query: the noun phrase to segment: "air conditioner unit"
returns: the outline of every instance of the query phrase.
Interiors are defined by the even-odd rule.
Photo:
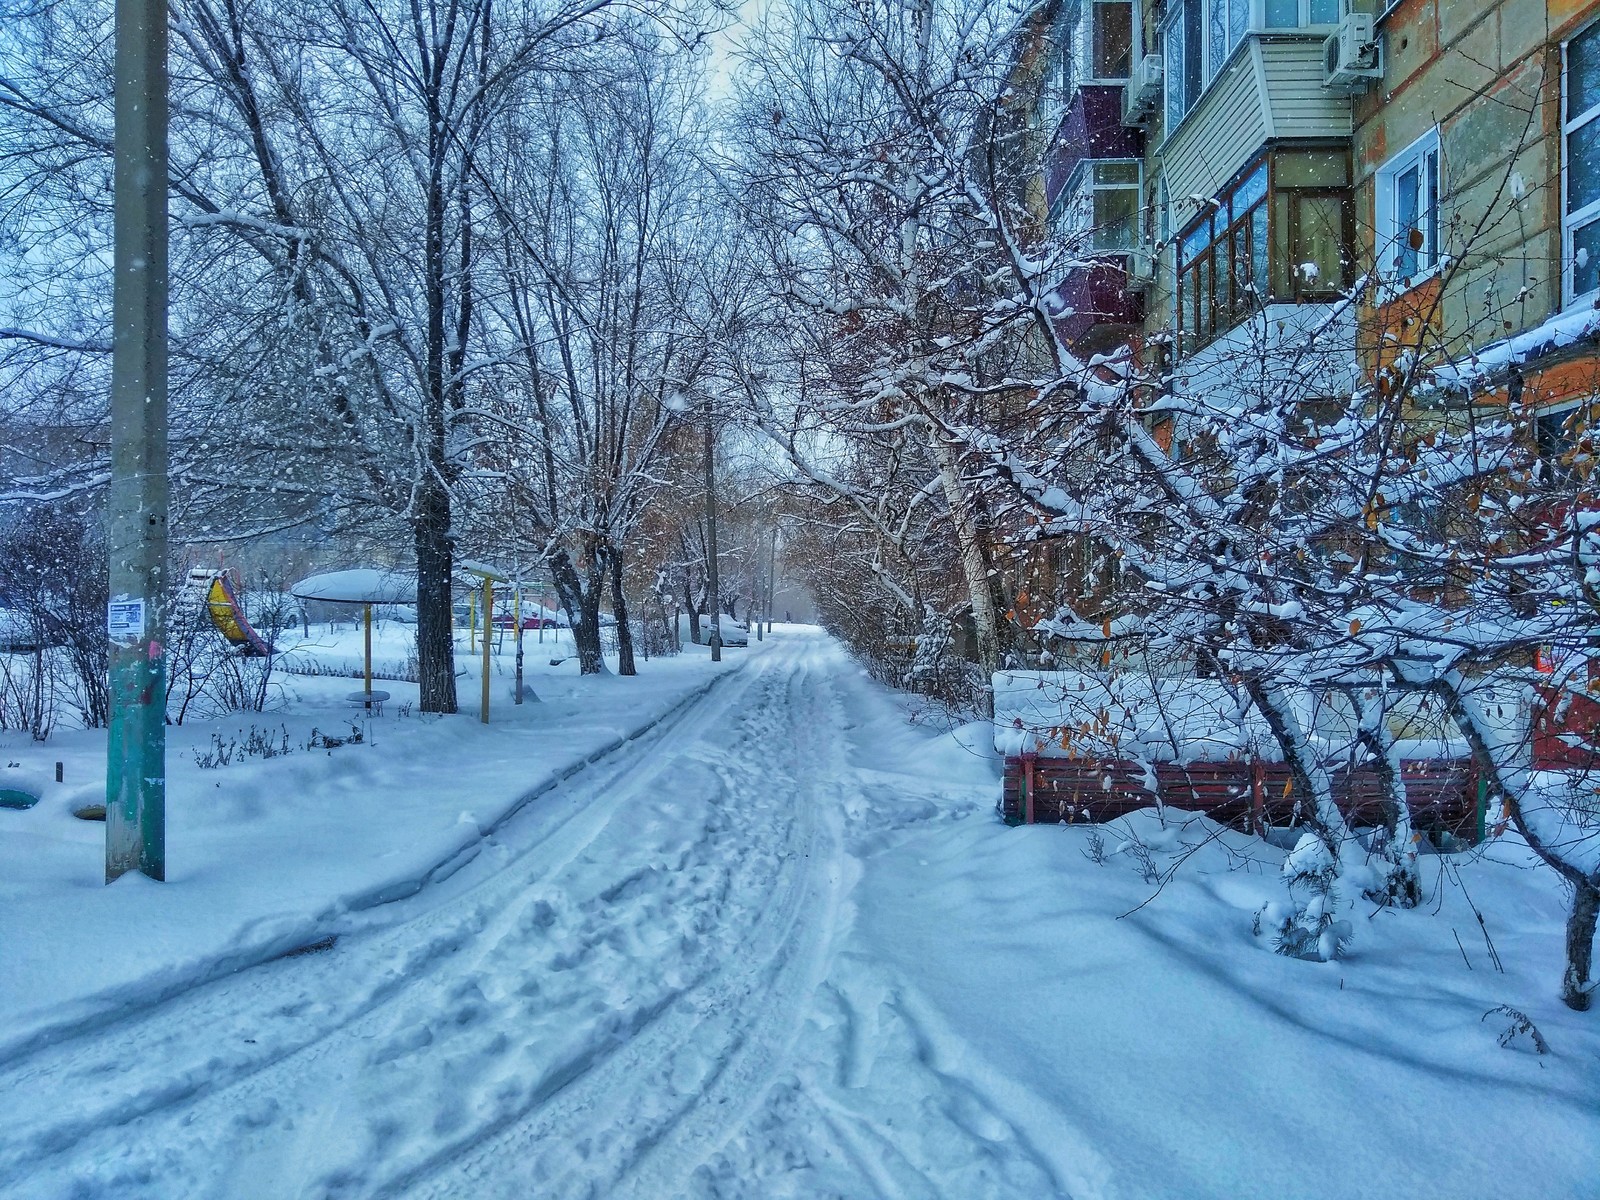
[[[1382,75],[1381,48],[1375,28],[1375,19],[1371,13],[1351,12],[1341,20],[1336,31],[1325,39],[1323,47],[1324,59],[1324,88],[1347,94],[1362,90]]]
[[[1162,92],[1163,74],[1163,61],[1161,55],[1149,54],[1137,60],[1124,91],[1122,124],[1132,126],[1142,126],[1158,106]]]

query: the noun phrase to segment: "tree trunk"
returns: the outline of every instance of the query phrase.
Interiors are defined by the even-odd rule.
[[[452,549],[449,536],[450,506],[448,491],[435,479],[428,479],[421,485],[414,525],[414,541],[417,564],[417,632],[419,707],[422,712],[451,713],[457,712],[451,601]]]
[[[1255,706],[1265,720],[1289,767],[1294,788],[1302,798],[1301,816],[1307,826],[1322,842],[1334,862],[1339,864],[1350,837],[1348,826],[1333,800],[1331,781],[1299,724],[1289,700],[1277,685],[1267,683],[1258,676],[1247,676],[1245,686]]]
[[[581,674],[598,674],[605,670],[599,631],[599,589],[601,582],[591,565],[587,586],[565,549],[552,554],[549,560],[554,585],[568,616]]]
[[[979,703],[981,718],[993,718],[993,675],[1004,666],[1000,627],[994,599],[988,550],[982,532],[974,518],[974,511],[961,484],[955,455],[952,448],[934,428],[930,433],[930,446],[939,468],[941,481],[961,555],[962,566],[973,616],[979,664],[984,677]]]
[[[778,537],[778,531],[775,527],[773,532],[769,554],[767,594],[766,629],[768,633],[772,633],[773,609],[775,602],[776,580],[776,560]]]
[[[1412,822],[1399,761],[1394,752],[1393,741],[1381,711],[1369,722],[1362,701],[1352,695],[1358,721],[1357,739],[1372,759],[1381,782],[1385,798],[1387,843],[1383,848],[1385,871],[1385,885],[1382,891],[1367,891],[1366,898],[1376,903],[1393,903],[1405,908],[1414,908],[1420,903],[1422,894]]]
[[[613,608],[617,626],[618,648],[618,675],[623,676],[633,676],[637,674],[635,664],[633,642],[623,584],[623,555],[619,548],[613,547],[608,550],[607,555],[610,571]]]
[[[1578,1011],[1587,1011],[1590,1006],[1590,994],[1585,986],[1590,978],[1593,946],[1600,907],[1600,886],[1591,880],[1575,882],[1573,899],[1566,928],[1566,967],[1563,979],[1561,998],[1568,1007]]]

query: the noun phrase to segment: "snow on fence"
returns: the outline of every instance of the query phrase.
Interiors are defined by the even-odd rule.
[[[1297,800],[1289,772],[1267,727],[1240,692],[1217,680],[1126,675],[1119,677],[1072,671],[1012,671],[995,676],[995,747],[1005,763],[999,811],[1007,823],[1103,823],[1140,809],[1159,805],[1203,814],[1220,823],[1257,834],[1298,823]],[[1484,836],[1487,788],[1461,741],[1439,737],[1405,743],[1422,754],[1402,755],[1401,772],[1414,828],[1442,843],[1475,843]],[[1296,698],[1301,724],[1324,751],[1336,802],[1354,827],[1386,823],[1380,774],[1356,752],[1352,712],[1339,697],[1306,694]]]

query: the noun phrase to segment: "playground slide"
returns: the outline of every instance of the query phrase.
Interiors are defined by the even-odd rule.
[[[211,573],[204,600],[210,618],[220,633],[245,656],[266,656],[271,652],[266,642],[253,628],[246,617],[233,585],[226,572]],[[195,580],[196,573],[191,573],[191,580]]]

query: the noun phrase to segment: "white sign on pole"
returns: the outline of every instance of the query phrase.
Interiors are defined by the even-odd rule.
[[[119,598],[108,603],[107,627],[109,639],[112,643],[122,645],[135,645],[143,638],[146,627],[145,600]]]

